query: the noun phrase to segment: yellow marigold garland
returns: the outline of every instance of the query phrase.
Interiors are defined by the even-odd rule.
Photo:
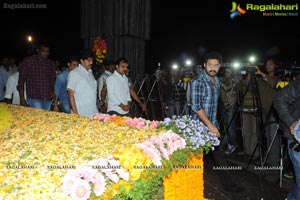
[[[164,200],[188,200],[195,199],[199,200],[204,199],[204,193],[203,170],[204,172],[203,165],[203,160],[202,156],[198,157],[194,155],[190,158],[187,168],[177,169],[172,170],[171,176],[165,178],[163,183],[164,185]]]
[[[10,127],[11,125],[12,115],[8,108],[6,104],[0,104],[0,132]]]

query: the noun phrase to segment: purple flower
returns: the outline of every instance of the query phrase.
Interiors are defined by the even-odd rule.
[[[163,122],[164,125],[169,125],[171,123],[171,119],[169,118],[165,118]]]

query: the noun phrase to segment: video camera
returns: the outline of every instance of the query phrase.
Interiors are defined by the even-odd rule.
[[[300,66],[299,66],[293,65],[295,66],[279,66],[275,68],[275,75],[280,77],[287,76],[287,75],[291,77],[293,77],[300,76]]]
[[[240,73],[241,75],[245,75],[249,74],[252,75],[256,73],[257,71],[257,67],[255,66],[249,66],[251,65],[243,67],[242,66]]]

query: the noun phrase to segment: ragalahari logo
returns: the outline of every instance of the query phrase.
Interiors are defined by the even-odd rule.
[[[232,2],[232,9],[230,10],[231,14],[230,13],[230,18],[233,19],[238,16],[240,16],[246,13],[246,10],[242,9],[240,6],[240,4],[236,5],[238,4],[236,2]]]

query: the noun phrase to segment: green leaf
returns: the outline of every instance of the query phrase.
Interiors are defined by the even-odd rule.
[[[32,152],[31,150],[26,151],[28,152],[23,153],[20,157],[20,159],[24,159],[28,157]]]

